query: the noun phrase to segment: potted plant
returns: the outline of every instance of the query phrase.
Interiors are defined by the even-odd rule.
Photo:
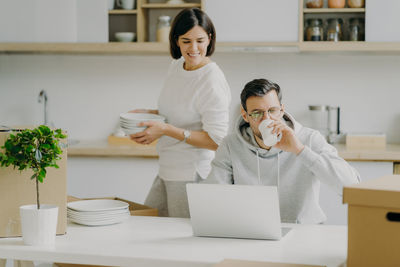
[[[63,144],[60,140],[66,138],[61,129],[52,130],[44,124],[36,128],[23,130],[16,134],[10,134],[1,148],[5,150],[0,153],[0,166],[5,167],[12,166],[20,171],[29,169],[33,171],[31,178],[36,184],[36,205],[25,205],[20,207],[21,222],[23,239],[25,244],[34,245],[46,245],[53,244],[55,240],[58,212],[58,207],[53,205],[41,205],[39,195],[39,184],[44,182],[46,175],[46,168],[50,167],[59,168],[56,162],[61,158]]]

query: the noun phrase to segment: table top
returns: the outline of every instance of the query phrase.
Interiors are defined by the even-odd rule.
[[[57,236],[55,246],[49,247],[25,246],[20,238],[0,238],[0,258],[39,261],[46,261],[100,265],[123,266],[147,266],[179,267],[184,266],[212,266],[225,258],[249,260],[308,264],[332,266],[339,266],[345,262],[347,254],[347,226],[286,224],[282,225],[293,229],[279,241],[221,238],[193,237],[190,219],[132,216],[128,220],[119,224],[104,226],[90,227],[69,223],[66,235]]]

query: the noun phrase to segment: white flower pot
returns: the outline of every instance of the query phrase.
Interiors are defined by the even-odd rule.
[[[23,240],[26,245],[30,245],[45,246],[54,245],[55,241],[56,232],[58,215],[58,207],[54,205],[41,205],[41,209],[37,209],[37,205],[25,205],[20,207],[21,224]]]

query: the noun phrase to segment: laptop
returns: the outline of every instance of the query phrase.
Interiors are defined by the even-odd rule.
[[[186,185],[188,198],[189,208],[194,236],[215,237],[243,238],[254,239],[265,239],[280,240],[282,236],[288,232],[289,228],[281,229],[281,224],[277,186],[271,186],[236,185],[228,184],[195,184],[191,183]]]

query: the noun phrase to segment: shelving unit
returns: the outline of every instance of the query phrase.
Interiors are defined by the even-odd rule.
[[[116,31],[128,31],[135,32],[137,36],[136,42],[140,43],[143,42],[155,42],[155,26],[157,21],[157,17],[161,14],[169,15],[172,19],[181,9],[194,7],[203,8],[202,0],[186,0],[186,3],[182,4],[168,4],[163,0],[137,0],[136,6],[136,10],[122,10],[118,9],[109,11],[109,42],[115,42],[114,35]],[[193,2],[187,2],[189,1],[195,1]]]
[[[305,0],[300,0],[299,7],[299,46],[301,51],[325,51],[368,51],[373,47],[380,47],[375,45],[365,45],[365,41],[348,41],[349,38],[347,28],[349,27],[347,21],[351,18],[360,18],[364,19],[364,29],[365,27],[365,16],[366,8],[305,8]],[[321,19],[325,22],[330,18],[339,18],[343,20],[342,31],[344,40],[337,42],[329,41],[325,41],[326,36],[324,36],[323,41],[307,41],[305,36],[306,30],[306,23],[307,19]],[[324,25],[324,32],[326,32],[326,22]],[[324,5],[327,6],[326,0]]]
[[[154,42],[155,38],[155,27],[158,15],[163,14],[169,15],[173,18],[181,9],[189,7],[197,7],[204,9],[204,0],[185,0],[185,4],[172,5],[164,3],[168,0],[137,0],[136,9],[132,10],[125,10],[117,9],[109,11],[110,27],[109,39],[112,42],[104,43],[0,43],[0,53],[8,53],[12,54],[21,53],[73,54],[124,54],[147,53],[168,53],[168,44]],[[305,8],[304,4],[305,0],[299,0],[299,34],[297,42],[218,42],[216,46],[216,52],[259,52],[263,53],[274,52],[378,52],[400,53],[400,42],[366,42],[362,41],[354,42],[347,41],[337,42],[330,42],[322,41],[316,42],[304,41],[304,18],[308,16],[315,17],[325,16],[325,18],[333,16],[343,17],[356,16],[365,17],[366,8],[345,8],[341,9],[325,8],[316,8],[318,9]],[[117,31],[131,31],[136,32],[137,38],[135,42],[126,43],[114,42],[113,34]]]

